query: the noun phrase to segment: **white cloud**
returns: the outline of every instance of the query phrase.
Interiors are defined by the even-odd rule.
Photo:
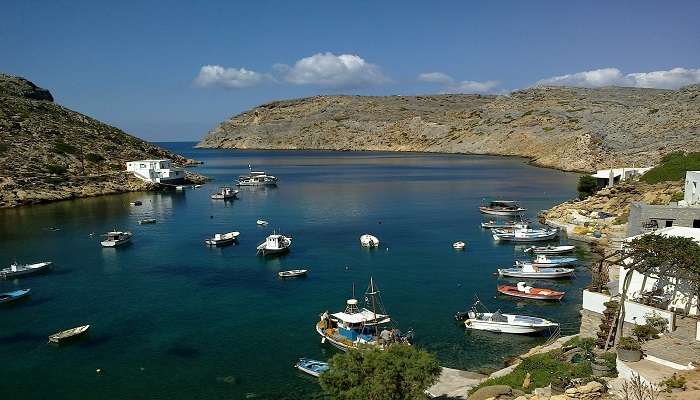
[[[243,68],[227,68],[217,65],[206,65],[201,67],[200,71],[193,83],[200,87],[211,87],[215,86],[233,89],[252,87],[261,83],[266,79],[266,75],[250,70]]]
[[[447,74],[440,72],[429,72],[427,73],[422,73],[418,75],[418,80],[423,82],[443,84],[452,84],[455,80]]]
[[[345,54],[337,55],[328,52],[315,54],[299,60],[289,68],[285,76],[286,81],[293,84],[303,85],[307,84],[338,88],[356,88],[383,84],[391,82],[381,71],[378,66],[367,62],[357,55]],[[281,65],[277,65],[275,69],[280,70],[284,69]]]
[[[603,69],[594,70],[552,77],[538,81],[535,85],[558,85],[588,87],[619,86],[624,86],[650,88],[677,89],[684,86],[692,84],[700,83],[700,69],[673,68],[672,70],[623,74],[618,68],[605,68]]]
[[[454,93],[490,93],[494,92],[494,89],[500,85],[499,81],[490,80],[490,81],[479,82],[477,81],[462,81],[448,86],[445,92]]]

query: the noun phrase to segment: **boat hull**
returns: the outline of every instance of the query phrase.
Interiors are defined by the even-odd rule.
[[[553,294],[549,295],[545,295],[536,293],[528,293],[516,290],[518,288],[509,287],[504,285],[498,287],[497,290],[501,294],[513,297],[540,300],[561,300],[565,294],[564,292],[550,291]]]
[[[0,294],[0,304],[7,304],[12,302],[17,301],[26,297],[30,294],[31,289],[21,289],[14,291]]]
[[[491,321],[484,321],[473,319],[467,319],[464,324],[467,329],[480,330],[499,333],[524,334],[529,334],[538,333],[554,327],[554,325],[533,326],[531,325],[516,325]]]
[[[230,239],[216,240],[208,239],[204,241],[207,246],[214,247],[222,247],[227,246],[233,244],[236,239],[232,238]]]
[[[131,242],[131,238],[128,239],[115,241],[102,241],[101,244],[104,247],[117,247],[125,245]]]
[[[501,216],[517,216],[523,213],[528,210],[521,208],[513,210],[494,209],[487,207],[479,207],[480,212],[483,214]]]
[[[534,247],[529,250],[534,254],[552,255],[565,254],[569,253],[575,250],[575,246],[557,246],[549,248],[548,247],[540,248]]]
[[[552,240],[557,238],[559,232],[553,231],[553,232],[536,236],[528,236],[518,237],[511,233],[494,233],[493,238],[498,241],[523,242],[535,242]]]
[[[43,262],[45,263],[34,264],[36,267],[14,271],[7,269],[0,271],[0,278],[4,279],[8,279],[17,278],[34,275],[41,274],[46,272],[52,267],[52,262]]]
[[[88,331],[91,325],[86,325],[74,328],[51,335],[50,335],[48,339],[49,343],[58,344],[66,343],[80,338],[84,336]]]
[[[505,277],[525,278],[536,279],[553,279],[572,278],[574,270],[572,269],[567,269],[567,271],[551,271],[529,272],[516,270],[502,269],[498,269],[498,275]]]

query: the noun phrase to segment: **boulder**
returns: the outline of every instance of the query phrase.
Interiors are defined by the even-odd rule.
[[[487,386],[479,389],[469,396],[469,400],[486,400],[490,398],[497,398],[504,395],[511,395],[512,391],[511,387],[506,385],[493,385],[491,386]]]

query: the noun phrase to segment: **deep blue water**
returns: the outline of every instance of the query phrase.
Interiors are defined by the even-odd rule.
[[[189,143],[168,143],[168,147],[206,163],[195,170],[216,179],[203,187],[179,193],[129,193],[0,211],[0,264],[53,260],[56,268],[47,275],[0,283],[0,292],[27,287],[33,290],[31,298],[13,306],[0,308],[0,399],[168,399],[307,398],[319,389],[314,381],[291,368],[297,357],[329,358],[337,351],[320,342],[313,328],[320,312],[342,310],[354,283],[360,293],[373,275],[387,308],[402,329],[415,330],[415,344],[435,353],[443,365],[464,369],[497,368],[508,358],[545,339],[465,331],[451,319],[455,311],[466,309],[477,294],[489,308],[541,316],[562,322],[565,333],[577,330],[580,290],[590,279],[583,267],[574,281],[541,283],[568,292],[563,303],[545,304],[495,297],[495,268],[510,265],[522,247],[494,243],[488,231],[481,230],[477,206],[485,196],[520,199],[532,214],[574,196],[577,175],[530,166],[516,158],[408,153],[194,150]],[[240,190],[240,200],[227,203],[209,200],[210,193],[246,171],[249,163],[281,178],[278,188]],[[294,236],[292,250],[287,256],[271,259],[257,258],[254,247],[274,228]],[[60,348],[45,345],[47,334],[85,323],[93,325],[88,339]],[[131,230],[136,234],[132,245],[117,249],[101,249],[97,235],[113,228]],[[213,232],[241,231],[239,245],[220,249],[206,248],[201,241]],[[276,277],[277,270],[309,267],[309,278],[283,281]],[[370,231],[382,240],[381,248],[370,252],[359,247],[359,235]],[[468,242],[465,252],[453,251],[451,244],[459,239]],[[136,220],[153,216],[158,224],[138,226]],[[270,220],[269,228],[257,227],[256,219]],[[140,208],[128,205],[137,198],[145,203]]]

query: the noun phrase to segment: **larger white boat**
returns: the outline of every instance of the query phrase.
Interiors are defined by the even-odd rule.
[[[514,229],[512,231],[508,230],[494,229],[493,238],[498,241],[526,242],[545,241],[555,239],[558,235],[558,230],[549,228],[537,229],[530,228],[528,224],[524,223],[520,223],[515,225]]]
[[[404,335],[397,329],[393,328],[392,319],[384,309],[379,290],[375,285],[371,277],[365,296],[365,303],[363,308],[358,307],[358,301],[354,297],[347,300],[345,311],[331,314],[327,311],[321,314],[320,320],[315,327],[316,331],[321,337],[321,343],[327,342],[344,352],[349,349],[372,348],[383,349],[394,343],[405,343],[409,345],[411,334]]]
[[[103,240],[100,242],[103,247],[117,247],[129,243],[133,235],[132,232],[127,231],[123,232],[119,231],[110,231],[103,235]]]
[[[520,206],[518,202],[509,200],[496,200],[489,203],[485,205],[480,206],[479,209],[481,213],[492,215],[507,216],[517,216],[528,210]]]
[[[292,238],[279,234],[274,233],[269,235],[264,242],[257,246],[257,253],[263,256],[283,253],[289,251],[292,242]]]
[[[481,330],[493,332],[519,334],[529,334],[536,333],[558,327],[559,324],[546,319],[527,315],[508,314],[497,311],[493,313],[487,312],[479,312],[474,308],[467,313],[464,324],[467,329]]]
[[[32,264],[19,264],[16,262],[9,267],[0,270],[0,278],[5,279],[15,278],[37,274],[45,272],[52,267],[52,262],[43,262]]]
[[[278,179],[274,176],[266,174],[264,171],[253,171],[251,166],[249,164],[249,175],[240,175],[236,184],[238,186],[273,186],[277,184]]]
[[[378,238],[377,237],[370,234],[364,234],[360,236],[360,240],[362,247],[378,247],[380,242]]]
[[[577,263],[578,259],[575,257],[548,257],[543,254],[537,254],[535,258],[530,261],[516,260],[514,265],[519,266],[528,265],[528,264],[542,268],[543,268],[572,265]]]
[[[235,232],[221,233],[215,233],[213,237],[204,240],[205,244],[209,246],[220,247],[232,244],[237,239],[241,232],[233,231]]]
[[[546,279],[561,278],[569,278],[573,276],[575,270],[572,268],[562,268],[558,267],[552,268],[542,268],[529,264],[525,264],[520,267],[502,269],[498,269],[499,276],[521,278],[542,278]]]

